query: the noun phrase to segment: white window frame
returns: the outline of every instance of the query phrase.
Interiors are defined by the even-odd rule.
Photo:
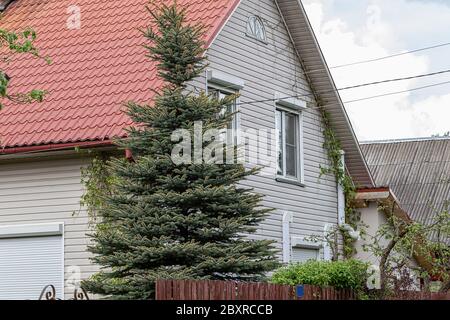
[[[324,248],[324,247],[323,243],[310,241],[305,238],[306,237],[293,236],[291,240],[291,251],[295,248],[300,249],[305,249],[316,250],[317,252],[317,261],[321,261],[325,259],[322,258],[322,252],[321,252]],[[291,262],[292,260],[292,252],[291,254]]]
[[[63,292],[60,293],[62,299],[65,300],[65,278],[66,274],[65,265],[65,222],[56,222],[54,223],[30,224],[24,225],[20,224],[0,226],[0,241],[3,239],[26,238],[44,237],[57,236],[61,237],[62,253],[61,257],[62,269],[62,288]]]
[[[316,253],[316,258],[313,260],[317,261],[321,261],[320,249],[319,248],[300,246],[293,246],[292,248],[291,261],[295,263],[304,263],[308,261],[294,261],[294,251],[295,249],[300,250],[308,250],[315,251]]]
[[[276,112],[281,111],[284,119],[286,112],[293,114],[297,116],[297,157],[298,161],[297,166],[298,177],[293,177],[286,175],[286,154],[287,153],[283,152],[283,173],[281,176],[278,172],[278,144],[277,144],[276,161],[277,166],[276,173],[276,181],[297,184],[304,187],[304,169],[303,134],[303,115],[302,111],[283,106],[279,104],[276,104],[275,115],[275,123],[277,118]],[[285,149],[285,130],[282,130],[282,137],[283,141],[281,142]],[[277,141],[278,142],[278,137],[277,135]]]
[[[234,115],[232,121],[231,130],[232,128],[232,136],[230,138],[236,146],[239,146],[241,142],[241,138],[239,133],[240,125],[239,99],[239,96],[235,100],[233,108]],[[235,89],[231,89],[217,84],[213,82],[207,82],[207,94],[209,94],[211,90],[219,91],[219,98],[221,99],[227,95],[234,95],[239,93],[239,91]],[[229,137],[227,135],[227,143],[231,143],[228,141]]]
[[[215,85],[223,89],[232,89],[238,91],[244,88],[245,84],[244,80],[229,74],[217,70],[209,69],[206,72],[206,90],[209,86],[213,87]]]
[[[248,17],[246,24],[246,36],[247,36],[262,43],[267,44],[267,33],[265,25],[263,19],[259,16],[256,15],[252,15]],[[250,23],[254,23],[255,28],[258,22],[261,24],[262,31],[262,38],[260,38],[255,34],[257,33],[253,34],[252,32],[249,32]]]
[[[24,237],[28,238],[32,237],[53,236],[64,236],[64,223],[44,223],[44,224],[10,225],[0,226],[0,239],[5,238],[20,238]]]

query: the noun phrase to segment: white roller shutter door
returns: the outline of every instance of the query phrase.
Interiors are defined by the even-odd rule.
[[[0,239],[0,300],[9,300],[24,299],[37,300],[43,288],[47,285],[51,284],[55,286],[58,299],[63,297],[63,240],[62,236],[25,237]]]
[[[292,250],[292,262],[296,263],[300,263],[305,262],[311,260],[318,260],[319,256],[319,250],[317,249],[307,248],[297,247],[293,247]]]

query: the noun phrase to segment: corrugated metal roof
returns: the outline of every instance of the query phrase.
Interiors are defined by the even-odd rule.
[[[2,27],[11,30],[22,30],[27,27],[32,27],[38,34],[36,45],[40,50],[42,55],[48,55],[54,62],[48,66],[44,61],[25,55],[18,55],[8,64],[0,66],[11,78],[10,93],[23,92],[33,89],[44,89],[49,92],[44,102],[25,106],[15,105],[7,105],[0,113],[0,137],[1,149],[29,146],[49,145],[89,141],[101,141],[124,135],[124,129],[132,124],[128,116],[122,112],[122,103],[131,100],[142,102],[149,102],[155,93],[151,90],[161,86],[161,82],[157,77],[156,65],[146,57],[146,51],[143,47],[145,40],[139,28],[146,28],[152,19],[146,8],[149,0],[77,0],[48,0],[44,1],[26,0],[15,0],[5,11],[1,20]],[[191,21],[201,21],[208,27],[207,42],[211,42],[239,1],[235,0],[178,0],[181,6],[189,5],[187,14]],[[71,29],[67,27],[67,22],[73,14],[67,9],[76,4],[80,10],[81,29]],[[170,4],[173,0],[159,0]]]
[[[415,220],[424,223],[430,223],[438,212],[441,212],[450,201],[450,138],[445,139],[437,138],[437,139],[399,140],[391,142],[387,141],[364,143],[361,146],[377,186],[389,186],[400,201],[402,208]]]

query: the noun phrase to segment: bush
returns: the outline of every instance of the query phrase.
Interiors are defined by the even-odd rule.
[[[324,287],[331,286],[337,289],[352,289],[356,291],[362,291],[365,287],[367,279],[367,272],[368,264],[360,261],[352,259],[343,261],[309,261],[305,263],[293,264],[276,270],[271,278],[271,282],[277,284],[294,285],[314,285]]]

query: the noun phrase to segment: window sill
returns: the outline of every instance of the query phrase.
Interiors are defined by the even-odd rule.
[[[281,177],[276,177],[276,181],[278,182],[285,183],[302,187],[306,187],[307,186],[303,183],[299,181],[287,178]]]
[[[270,43],[266,40],[263,40],[256,37],[250,34],[246,33],[245,32],[245,36],[261,44],[267,45]]]

